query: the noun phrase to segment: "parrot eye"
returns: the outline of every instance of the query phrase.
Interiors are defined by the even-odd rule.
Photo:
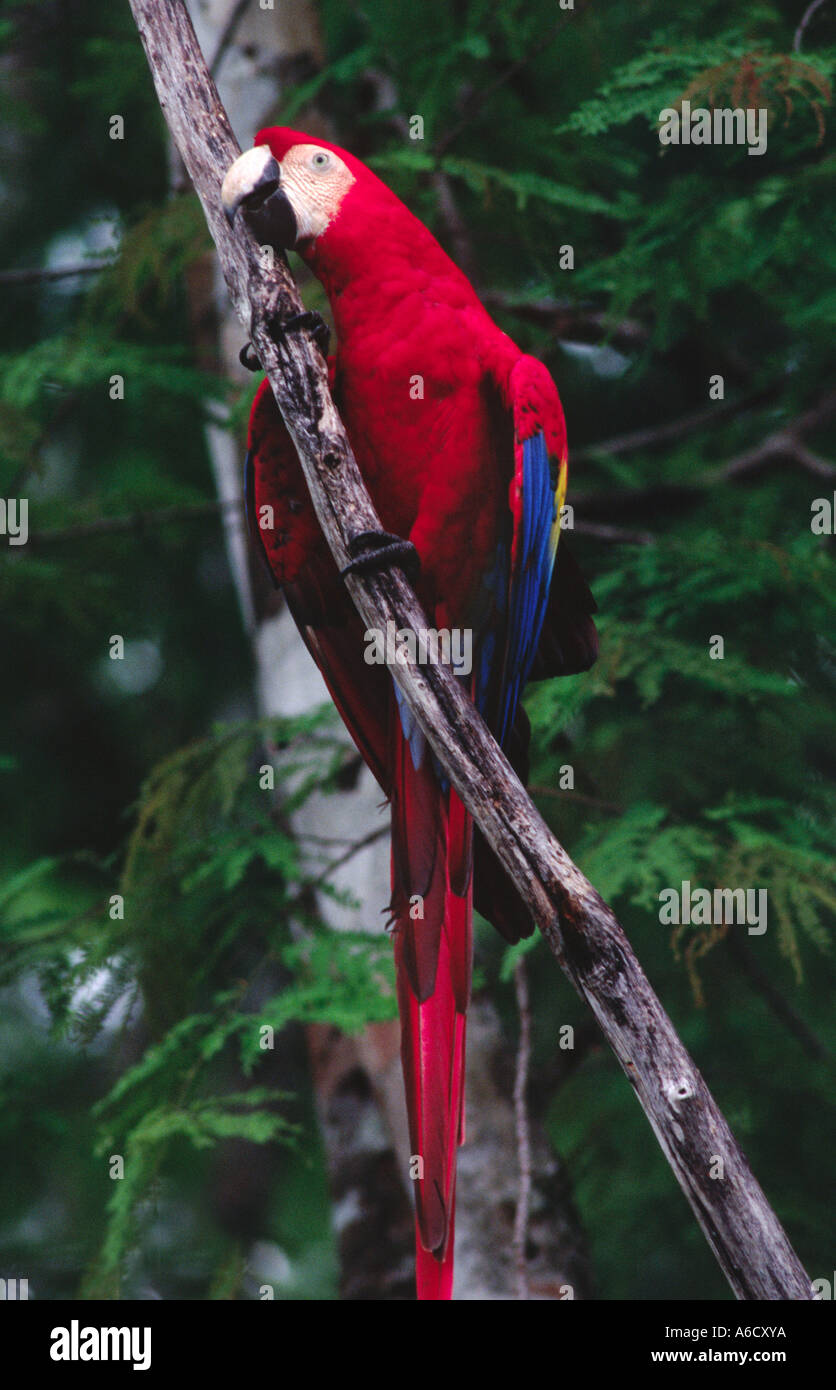
[[[315,169],[320,171],[326,169],[330,163],[330,158],[329,154],[323,151],[317,151],[312,157],[311,161],[312,165]]]

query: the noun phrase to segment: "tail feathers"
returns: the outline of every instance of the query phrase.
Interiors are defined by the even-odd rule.
[[[447,1254],[439,1260],[431,1253],[424,1249],[419,1228],[416,1221],[416,1281],[417,1297],[419,1301],[435,1301],[450,1300],[452,1296],[454,1265],[453,1253],[454,1237],[454,1219],[451,1214],[449,1239]]]
[[[548,605],[539,640],[537,654],[528,677],[531,681],[578,673],[587,670],[594,664],[598,654],[598,636],[592,615],[597,611],[597,605],[573,555],[562,535],[557,549]]]
[[[403,965],[417,1000],[427,1000],[434,992],[443,924],[446,889],[446,865],[445,846],[446,826],[445,799],[436,779],[430,759],[426,755],[418,767],[414,764],[409,744],[396,717],[392,721],[394,742],[392,805],[392,912],[399,925],[398,937]]]
[[[392,855],[395,956],[402,1039],[401,1046],[411,1145],[411,1172],[415,1184],[417,1244],[416,1271],[419,1299],[448,1299],[452,1289],[456,1151],[464,1132],[465,1014],[469,1002],[472,961],[472,822],[453,791],[441,791],[429,757],[416,769],[402,731],[397,729],[396,774],[392,797]]]
[[[413,995],[405,972],[398,966],[398,990],[402,1032],[402,1057],[409,1121],[411,1152],[410,1170],[414,1177],[419,1258],[421,1251],[432,1254],[437,1262],[451,1256],[457,1148],[462,1127],[465,1050],[465,1017],[456,1010],[446,949],[442,944],[436,988],[431,999],[420,1003]]]
[[[469,1007],[472,971],[472,892],[469,884],[465,896],[459,896],[448,886],[445,894],[443,930],[446,950],[449,956],[450,980],[456,1011],[463,1016]]]
[[[473,823],[472,818],[455,791],[451,788],[449,796],[447,856],[448,854],[448,881],[452,892],[461,897],[466,895],[471,879],[473,864]]]
[[[509,944],[515,944],[523,938],[531,936],[534,931],[534,922],[529,908],[523,901],[517,888],[480,832],[476,830],[474,838],[474,870],[475,892],[474,899],[476,910],[485,917]]]

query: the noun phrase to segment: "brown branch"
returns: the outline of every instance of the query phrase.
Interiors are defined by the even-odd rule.
[[[724,479],[736,481],[747,475],[758,472],[781,458],[787,458],[798,464],[803,470],[823,479],[836,479],[836,467],[812,451],[790,430],[779,430],[763,439],[759,444],[736,455],[723,466],[720,473]]]
[[[364,849],[382,838],[389,833],[388,826],[384,825],[372,830],[362,837],[352,842],[346,851],[330,862],[325,867],[319,874],[306,885],[306,891],[315,889],[323,884],[338,869],[348,862]]]
[[[468,276],[474,278],[475,265],[471,241],[458,207],[450,178],[442,169],[437,167],[430,174],[429,181],[436,195],[438,210],[451,253]],[[363,75],[375,92],[375,110],[387,116],[393,127],[404,141],[409,141],[409,123],[398,107],[398,93],[393,80],[388,74],[377,69],[368,69]]]
[[[783,991],[778,988],[749,948],[743,936],[733,930],[728,932],[726,939],[729,952],[755,992],[760,996],[776,1018],[799,1043],[808,1056],[817,1061],[832,1060],[832,1053],[792,1006]]]
[[[561,789],[535,784],[529,784],[528,790],[532,795],[559,800],[566,798],[577,800],[612,814],[624,814],[624,806],[572,789]]]
[[[213,78],[217,77],[218,70],[228,50],[234,39],[240,22],[250,3],[250,0],[234,0],[230,13],[220,36],[214,53],[208,65]]]
[[[786,425],[767,436],[756,446],[739,454],[725,464],[720,475],[725,479],[737,479],[752,472],[759,470],[780,457],[788,457],[804,469],[816,476],[829,479],[836,478],[836,467],[806,447],[801,437],[805,433],[823,426],[836,414],[836,392],[830,392],[817,404]]]
[[[759,398],[761,392],[757,397],[753,395],[740,400],[730,400],[716,403],[668,421],[607,439],[572,451],[572,462],[586,461],[602,454],[614,455],[657,446],[685,437],[703,427],[714,423],[736,413]]]
[[[73,265],[50,268],[30,268],[12,269],[0,271],[0,285],[23,285],[56,281],[68,278],[96,273],[114,264],[114,258],[102,258]]]
[[[806,446],[801,435],[826,425],[836,412],[836,393],[828,393],[816,404],[748,449],[740,452],[723,465],[685,483],[663,484],[648,488],[611,490],[604,494],[574,492],[573,502],[576,512],[590,510],[623,516],[626,507],[633,511],[660,503],[681,505],[698,501],[701,494],[719,481],[736,481],[758,472],[780,459],[787,459],[814,476],[829,480],[836,479],[836,467]],[[653,448],[691,433],[762,399],[762,391],[741,400],[719,403],[657,426],[652,426],[572,451],[573,462],[604,454],[620,454],[640,448]],[[591,522],[576,522],[574,529],[595,539],[619,543],[652,544],[657,538],[650,532],[632,532]]]
[[[657,538],[654,533],[647,531],[636,531],[621,527],[590,522],[576,521],[572,529],[575,534],[587,536],[594,539],[609,543],[635,545],[650,545],[656,543]]]
[[[103,517],[73,526],[29,533],[27,548],[61,543],[100,536],[132,532],[147,534],[157,527],[219,516],[226,511],[242,511],[244,507],[243,498],[234,502],[207,501],[142,511],[115,517]]]
[[[628,351],[644,345],[650,335],[647,327],[638,320],[630,318],[615,318],[603,311],[548,296],[526,299],[501,290],[486,288],[481,296],[486,307],[513,314],[519,318],[548,326],[557,338],[598,344],[604,342]]]
[[[811,0],[801,19],[795,33],[792,47],[794,52],[801,52],[803,38],[808,25],[814,14],[825,2],[825,0]]]
[[[812,1299],[811,1284],[710,1093],[656,997],[614,915],[556,841],[452,672],[444,667],[404,665],[392,672],[447,775],[513,880],[567,976],[588,1003],[637,1094],[667,1158],[736,1296],[751,1299]],[[352,539],[362,532],[383,529],[368,496],[341,421],[328,392],[326,365],[313,340],[300,333],[272,337],[267,326],[303,309],[286,264],[267,274],[260,268],[255,241],[243,227],[232,233],[221,211],[220,184],[239,151],[196,42],[185,7],[174,0],[131,0],[163,110],[203,205],[233,300],[247,326],[301,460],[318,518],[338,565],[348,564]],[[398,571],[346,577],[349,592],[368,628],[385,629],[387,621],[415,631],[428,624],[405,577]]]
[[[142,536],[158,527],[187,522],[243,511],[244,503],[242,499],[233,501],[208,501],[140,511],[116,517],[104,517],[67,527],[31,532],[27,544],[32,548],[109,535],[132,532]],[[611,543],[644,545],[656,543],[657,537],[652,533],[590,522],[576,521],[572,530],[577,534]]]

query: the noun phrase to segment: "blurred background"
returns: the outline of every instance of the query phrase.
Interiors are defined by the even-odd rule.
[[[411,1227],[389,945],[379,915],[388,894],[385,816],[246,540],[238,502],[246,418],[256,383],[236,363],[245,332],[231,318],[200,209],[170,148],[127,3],[3,0],[0,255],[0,496],[29,502],[26,545],[0,534],[0,988],[0,1277],[28,1278],[30,1298],[411,1298]],[[601,659],[590,674],[532,688],[533,794],[563,843],[616,912],[812,1277],[833,1280],[832,1191],[836,881],[833,377],[833,9],[790,0],[737,7],[711,0],[680,15],[659,0],[558,5],[552,0],[275,0],[193,0],[190,9],[242,147],[264,123],[289,124],[336,140],[373,165],[466,269],[498,323],[552,369],[568,415],[574,548],[600,605]],[[626,1080],[539,938],[512,952],[486,927],[478,931],[468,1145],[461,1153],[460,1297],[512,1297],[519,1287],[512,1251],[519,1135],[510,1103],[522,1014],[532,1027],[528,1114],[534,1152],[532,1207],[523,1248],[529,1296],[626,1299],[731,1297]],[[693,105],[767,108],[769,148],[660,146],[658,113],[687,98]],[[682,884],[768,889],[768,930],[660,924],[659,893]],[[326,306],[295,260],[307,304]]]

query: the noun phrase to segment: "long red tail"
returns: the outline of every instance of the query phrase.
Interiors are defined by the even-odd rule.
[[[452,1296],[456,1151],[464,1136],[465,1016],[469,1001],[472,964],[472,821],[453,790],[442,790],[428,748],[423,746],[418,768],[396,719],[395,775],[392,800],[392,901],[395,918],[395,954],[402,1037],[401,1047],[411,1143],[410,1172],[416,1187],[416,1273],[418,1299],[448,1299]]]

